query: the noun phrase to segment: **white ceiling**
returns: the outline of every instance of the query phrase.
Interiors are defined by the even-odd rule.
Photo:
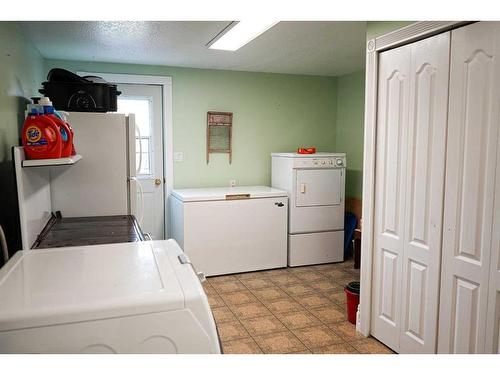
[[[50,22],[23,22],[25,31],[45,58],[56,59],[177,66],[200,68],[297,74],[337,76],[363,69],[365,61],[365,38],[366,22],[341,22],[337,21],[325,22],[281,22],[251,42],[235,52],[210,50],[205,45],[228,25],[230,21],[223,21],[105,22]]]

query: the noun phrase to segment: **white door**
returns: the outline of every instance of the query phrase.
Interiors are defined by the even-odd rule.
[[[400,347],[399,353],[435,353],[437,337],[442,229],[442,220],[446,142],[449,64],[450,32],[411,44],[410,84],[410,99],[408,123],[406,194],[404,245],[402,283]]]
[[[342,169],[307,169],[303,170],[297,170],[296,204],[298,207],[338,205],[341,203],[342,181]]]
[[[500,137],[497,136],[498,141],[497,143],[496,180],[495,184],[494,213],[492,235],[490,270],[489,288],[488,297],[488,310],[486,322],[486,336],[485,353],[496,353],[500,354],[500,151]],[[496,107],[494,118],[500,119],[500,105]]]
[[[410,56],[411,46],[404,46],[380,54],[379,67],[377,126],[377,137],[375,195],[374,245],[373,277],[372,335],[394,350],[399,351],[399,336],[401,321],[401,291],[404,239],[404,209],[406,197],[406,186],[405,182],[407,150],[406,146],[409,96]]]
[[[500,28],[498,23],[481,22],[452,31],[448,137],[446,169],[446,192],[444,204],[444,223],[440,318],[438,350],[443,353],[480,353],[485,351],[485,337],[487,330],[490,341],[487,345],[491,350],[495,336],[498,351],[498,288],[498,263],[498,217],[495,221],[496,229],[492,232],[494,203],[498,206],[499,195],[495,196],[495,175],[497,158],[500,96]],[[489,319],[496,317],[496,332],[491,332],[494,322],[486,320],[488,305],[490,309]],[[488,297],[488,283],[491,276],[492,290]],[[492,233],[494,239],[492,256]]]
[[[449,32],[383,53],[380,58],[377,135],[374,280],[372,324],[374,336],[398,352],[417,353],[432,353],[436,350],[441,246],[442,206],[447,115]]]
[[[136,135],[136,154],[137,176],[139,183],[137,202],[139,223],[143,232],[149,233],[155,240],[164,238],[164,179],[162,115],[162,90],[160,85],[118,84],[118,90],[122,92],[118,99],[118,112],[125,113],[134,113],[136,117],[136,124],[139,131]]]

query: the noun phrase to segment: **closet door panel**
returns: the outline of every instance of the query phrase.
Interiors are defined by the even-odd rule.
[[[487,325],[486,348],[486,353],[495,353],[500,354],[500,289],[499,274],[498,265],[496,265],[497,268],[494,272],[495,283],[494,288],[491,288],[489,300],[490,302],[488,316]]]
[[[499,50],[497,41],[499,32],[497,23],[481,22],[452,31],[448,135],[446,162],[446,191],[444,203],[444,222],[439,334],[438,348],[441,353],[481,353],[485,351],[486,317],[488,305],[488,284],[490,275],[494,190],[499,119],[498,113],[499,99]]]
[[[500,263],[500,249],[500,216],[500,191],[499,187],[500,181],[499,170],[497,170],[497,189],[495,199],[495,212],[493,242],[492,250],[495,254],[492,258],[489,286],[488,301],[488,312],[486,326],[486,344],[485,353],[496,353],[500,354]]]
[[[410,85],[410,99],[408,125],[408,132],[406,194],[404,247],[402,285],[402,316],[400,353],[435,353],[436,345],[439,293],[444,177],[448,95],[450,32],[411,44]]]
[[[399,347],[399,339],[401,304],[402,259],[404,232],[404,215],[402,214],[405,200],[406,128],[408,113],[410,46],[405,46],[382,53],[380,57],[379,83],[378,87],[379,95],[377,121],[377,148],[376,163],[377,167],[376,182],[374,238],[374,272],[372,318],[372,334],[391,348],[397,351]]]
[[[496,154],[496,177],[494,197],[494,212],[492,232],[490,271],[488,298],[488,312],[486,324],[486,346],[485,351],[488,353],[500,353],[500,131],[497,135]],[[494,73],[493,89],[492,118],[495,128],[500,129],[500,96],[498,91],[500,84],[500,69],[497,68]],[[500,53],[500,23],[496,22],[494,41],[496,53]]]

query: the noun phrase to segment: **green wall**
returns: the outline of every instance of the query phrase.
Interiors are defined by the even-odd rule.
[[[37,93],[43,74],[44,67],[42,57],[38,51],[23,35],[18,24],[11,22],[0,22],[0,43],[2,50],[0,56],[0,150],[0,163],[11,159],[11,146],[18,143],[19,135],[19,127],[22,126],[26,100]]]
[[[403,27],[415,22],[416,21],[367,21],[366,35],[366,39],[369,40],[382,35]]]
[[[47,71],[54,66],[74,71],[80,70],[105,73],[122,73],[173,76],[173,97],[174,151],[184,152],[184,162],[174,162],[174,183],[176,188],[191,187],[228,186],[230,179],[235,179],[238,185],[270,185],[270,152],[294,151],[299,146],[315,145],[320,151],[333,151],[335,147],[335,125],[336,121],[337,81],[336,77],[326,77],[257,73],[155,66],[47,60],[45,66]],[[233,163],[229,164],[227,155],[217,154],[210,156],[210,164],[206,164],[206,112],[211,110],[233,112]]]
[[[337,77],[338,98],[337,99],[337,111],[335,141],[335,150],[339,152],[345,152],[347,156],[346,189],[346,196],[361,198],[362,194],[363,145],[364,117],[364,93],[365,71],[363,70],[347,75]]]
[[[27,99],[36,94],[43,75],[43,60],[37,49],[25,38],[17,23],[9,22],[0,22],[0,44],[2,48],[0,55],[0,195],[2,202],[2,207],[0,211],[0,224],[3,228],[6,235],[9,248],[11,252],[20,248],[20,236],[18,220],[18,210],[16,188],[11,153],[11,146],[19,144],[20,132],[24,119],[24,112]]]
[[[362,198],[362,190],[364,122],[364,109],[365,71],[363,70],[350,74],[337,77],[337,110],[335,140],[335,149],[340,152],[347,152],[346,192],[346,196]],[[367,23],[366,39],[368,40],[408,25],[415,21],[371,21]]]

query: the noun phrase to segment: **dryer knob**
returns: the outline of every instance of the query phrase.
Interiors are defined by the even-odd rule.
[[[343,164],[343,160],[341,159],[337,159],[336,161],[336,165],[338,166],[342,166]]]

